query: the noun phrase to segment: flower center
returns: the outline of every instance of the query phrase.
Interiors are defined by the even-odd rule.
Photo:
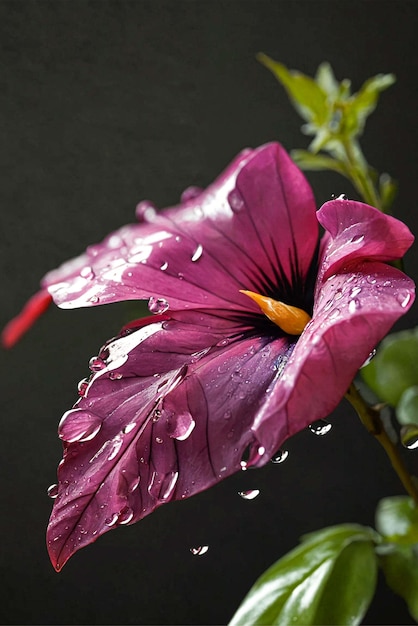
[[[300,335],[311,318],[304,310],[284,303],[251,291],[241,290],[240,292],[246,295],[256,302],[264,314],[274,323],[278,326],[286,333],[292,335]]]

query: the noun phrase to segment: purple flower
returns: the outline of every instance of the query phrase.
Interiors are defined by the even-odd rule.
[[[188,498],[242,468],[264,465],[288,437],[330,413],[340,401],[356,373],[373,348],[414,301],[414,286],[409,277],[383,262],[400,258],[414,241],[406,225],[362,203],[339,199],[327,203],[316,213],[312,192],[304,177],[279,144],[269,144],[255,150],[244,150],[208,190],[187,190],[180,206],[157,213],[149,202],[137,206],[138,224],[128,225],[45,277],[42,284],[59,306],[68,308],[147,298],[152,316],[129,324],[90,361],[91,376],[80,384],[80,398],[59,424],[59,435],[64,443],[64,457],[59,466],[57,494],[48,529],[48,549],[56,570],[76,551],[114,527],[135,522],[166,502]],[[326,231],[319,240],[318,221]]]

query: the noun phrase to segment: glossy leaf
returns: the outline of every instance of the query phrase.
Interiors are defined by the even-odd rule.
[[[386,542],[397,543],[407,545],[418,544],[418,509],[414,504],[411,498],[404,496],[387,497],[380,501],[376,513],[376,529],[384,538]]]
[[[301,545],[286,555],[262,575],[250,591],[230,623],[230,626],[266,625],[309,624],[336,624],[347,625],[360,623],[374,594],[376,582],[376,556],[374,550],[375,533],[371,529],[354,525],[340,525],[313,533],[303,538]]]
[[[418,328],[395,333],[384,339],[379,348],[376,356],[367,367],[363,368],[361,372],[365,381],[380,399],[394,406],[398,404],[403,393],[409,388],[418,384]]]
[[[418,425],[418,386],[417,385],[407,389],[402,395],[396,408],[396,415],[399,422],[404,425]]]
[[[383,570],[387,584],[391,589],[405,600],[412,617],[418,622],[418,544],[410,547],[401,546],[396,546],[382,554],[379,559],[379,563]]]

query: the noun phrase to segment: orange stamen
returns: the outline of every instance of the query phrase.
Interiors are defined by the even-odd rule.
[[[251,291],[241,290],[239,291],[246,295],[256,302],[262,311],[268,318],[282,329],[286,333],[292,335],[300,335],[311,318],[304,310],[284,303]]]

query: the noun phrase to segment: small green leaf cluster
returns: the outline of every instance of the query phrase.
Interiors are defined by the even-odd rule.
[[[395,408],[396,417],[401,427],[401,438],[404,445],[410,449],[418,447],[418,327],[389,335],[383,340],[375,357],[368,365],[361,370],[363,379],[379,399]]]
[[[361,150],[359,139],[363,132],[367,118],[376,108],[380,93],[396,82],[393,74],[379,74],[367,80],[357,93],[351,93],[351,83],[348,79],[338,82],[329,63],[321,63],[314,79],[298,71],[287,69],[282,63],[275,61],[261,52],[256,58],[270,70],[285,89],[292,103],[306,123],[302,127],[302,133],[314,137],[307,150],[294,150],[291,155],[301,168],[307,170],[333,170],[348,178],[365,201],[385,212],[389,211],[396,193],[396,182],[387,174],[383,174],[379,177],[376,171],[369,166]]]
[[[414,619],[418,619],[418,511],[409,497],[395,497],[382,500],[378,506],[376,520],[377,531],[360,525],[346,524],[326,528],[303,537],[300,545],[278,561],[261,576],[247,595],[231,621],[229,626],[250,626],[261,625],[282,626],[290,624],[308,625],[355,625],[361,623],[375,592],[378,567],[382,568],[389,586],[404,598]]]

